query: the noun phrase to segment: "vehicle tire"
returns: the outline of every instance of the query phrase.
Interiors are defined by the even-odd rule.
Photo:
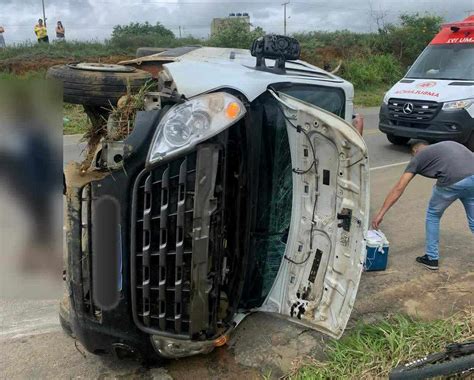
[[[140,58],[142,57],[151,55],[163,52],[164,51],[168,50],[168,48],[150,47],[140,47],[142,48],[138,48],[136,52],[136,58]]]
[[[49,79],[54,79],[62,82],[63,88],[63,100],[68,103],[95,106],[111,107],[116,105],[120,97],[126,94],[129,88],[132,93],[137,93],[143,85],[147,83],[152,78],[150,73],[129,66],[88,63],[82,63],[78,64],[59,65],[49,68],[46,77]]]
[[[412,380],[419,379],[426,379],[428,378],[446,375],[457,374],[470,370],[474,368],[474,354],[470,354],[453,359],[445,362],[432,364],[427,364],[421,367],[417,367],[413,368],[401,366],[396,368],[389,373],[389,380],[397,380],[408,379]]]
[[[387,134],[387,138],[389,141],[391,143],[395,145],[406,145],[410,139],[411,138],[406,137],[396,136],[392,134]]]

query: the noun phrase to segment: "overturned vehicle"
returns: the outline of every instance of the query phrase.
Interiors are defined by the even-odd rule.
[[[121,141],[102,136],[96,155],[87,169],[77,166],[67,171],[67,238],[68,246],[66,279],[70,306],[61,308],[61,321],[90,352],[175,358],[208,352],[225,343],[240,321],[251,312],[269,312],[336,338],[342,335],[354,304],[365,255],[365,234],[368,224],[369,175],[367,149],[363,139],[351,125],[353,88],[350,83],[300,60],[298,42],[286,37],[268,36],[256,41],[251,50],[194,47],[173,49],[123,63],[125,68],[143,69],[154,78],[157,88],[145,95],[144,110],[137,112],[129,132]],[[85,65],[81,70],[110,74],[115,68]],[[113,135],[113,122],[109,119],[107,129]]]

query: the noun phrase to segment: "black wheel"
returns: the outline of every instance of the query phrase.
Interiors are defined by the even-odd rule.
[[[410,139],[411,138],[406,137],[396,136],[392,134],[387,134],[387,138],[389,141],[391,143],[395,145],[403,145],[407,144]]]
[[[151,47],[141,47],[137,49],[136,54],[136,58],[140,58],[142,57],[151,55],[163,52],[170,49],[167,48]]]
[[[396,368],[390,372],[389,377],[390,380],[397,380],[408,379],[412,380],[419,379],[425,379],[438,376],[458,374],[469,371],[474,370],[474,354],[470,354],[447,361],[439,363],[430,364],[426,364],[422,366],[414,367],[409,367],[401,366]]]
[[[121,96],[127,93],[127,88],[130,88],[131,93],[135,93],[139,91],[141,87],[151,79],[151,74],[145,71],[136,69],[128,66],[93,63],[81,63],[77,64],[61,65],[50,67],[47,73],[47,78],[51,79],[55,79],[63,83],[63,100],[68,103],[96,106],[110,107],[116,105]]]

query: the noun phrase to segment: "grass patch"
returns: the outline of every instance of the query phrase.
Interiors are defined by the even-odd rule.
[[[354,104],[357,107],[380,107],[382,103],[384,95],[389,88],[385,87],[377,87],[366,89],[355,89]]]
[[[44,79],[46,74],[46,70],[37,70],[35,71],[31,71],[24,73],[20,75],[12,73],[6,72],[1,72],[0,70],[0,80],[29,80]]]
[[[79,134],[83,134],[87,132],[90,128],[90,123],[87,116],[84,111],[82,106],[73,104],[64,103],[63,110],[63,135]]]
[[[447,343],[472,340],[474,336],[474,310],[469,310],[446,319],[427,322],[414,319],[401,315],[394,316],[374,324],[360,324],[339,341],[331,341],[326,351],[327,361],[323,362],[314,361],[301,367],[293,374],[288,377],[294,379],[361,379],[387,378],[390,370],[402,363],[419,358],[427,354],[443,350]]]
[[[69,58],[78,59],[88,57],[106,57],[112,55],[129,55],[134,53],[134,50],[130,48],[122,48],[98,42],[61,42],[57,43],[53,42],[49,44],[26,43],[8,46],[4,49],[0,50],[0,60],[13,59],[23,59],[38,60],[44,58],[54,59],[63,58]]]

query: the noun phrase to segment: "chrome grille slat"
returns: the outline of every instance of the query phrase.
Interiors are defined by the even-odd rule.
[[[142,279],[143,314],[143,321],[146,326],[150,326],[150,266],[151,256],[150,252],[151,248],[151,224],[150,217],[152,209],[153,200],[152,195],[152,177],[150,173],[145,182],[144,193],[143,224],[143,236]]]
[[[187,158],[181,164],[179,172],[178,194],[177,207],[176,238],[175,272],[175,299],[174,312],[175,316],[174,318],[175,330],[177,333],[181,333],[182,327],[182,318],[181,314],[182,298],[182,279],[184,244],[184,218],[185,212],[186,190]]]
[[[158,297],[159,305],[159,323],[160,329],[165,330],[166,328],[166,269],[166,259],[168,240],[168,217],[169,195],[169,173],[170,169],[168,166],[163,173],[161,184],[161,197],[160,220],[160,229],[159,260],[159,271],[158,275],[159,283],[159,293]]]

